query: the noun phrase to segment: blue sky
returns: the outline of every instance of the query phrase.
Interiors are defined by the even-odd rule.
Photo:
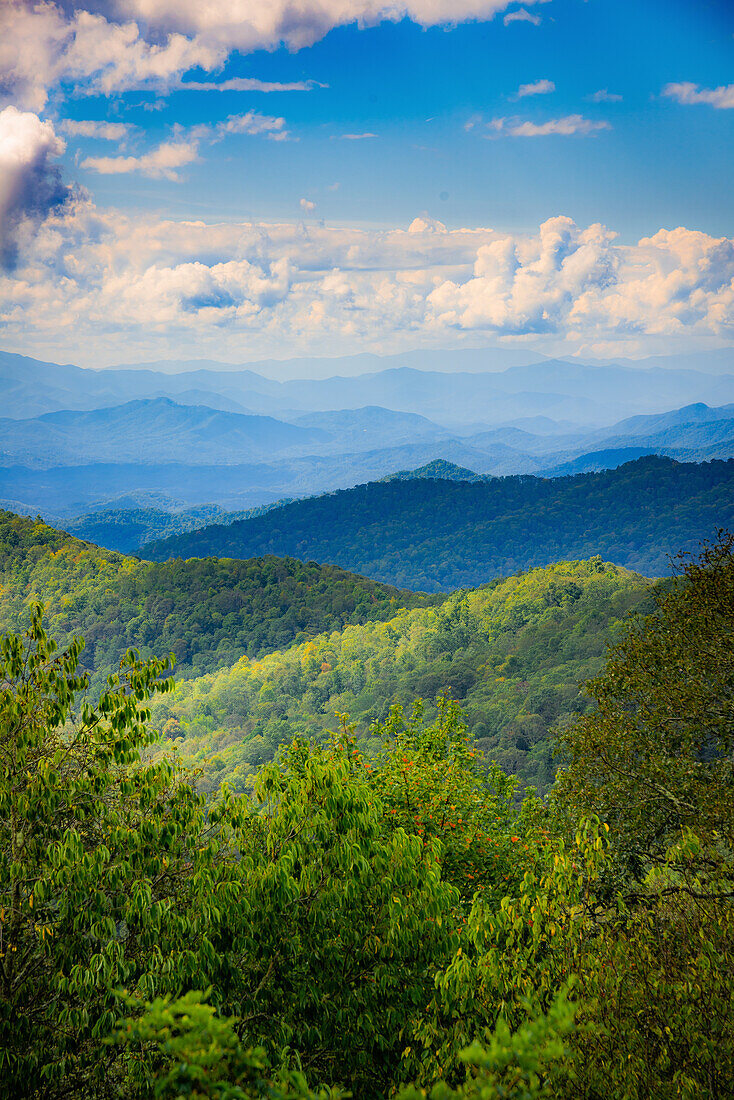
[[[318,216],[338,221],[401,225],[424,209],[450,226],[473,224],[525,230],[562,211],[580,222],[603,220],[629,239],[682,223],[718,235],[731,231],[734,163],[733,114],[702,105],[693,108],[660,95],[663,86],[680,80],[716,87],[734,80],[734,7],[725,3],[554,0],[533,10],[542,23],[493,21],[424,29],[407,19],[360,30],[355,25],[337,28],[310,48],[234,55],[214,81],[246,76],[274,82],[318,81],[329,86],[308,92],[176,92],[161,102],[161,111],[144,110],[156,97],[133,92],[116,100],[78,101],[70,105],[73,116],[133,120],[151,142],[165,141],[172,127],[215,122],[250,109],[285,118],[296,141],[272,144],[241,134],[208,150],[200,163],[189,167],[179,188],[76,173],[101,201],[150,208],[175,207],[189,213],[212,211],[218,216],[278,219],[296,216],[304,194],[317,204]],[[487,119],[517,115],[537,122],[577,114],[611,126],[586,137],[488,140],[479,125],[467,133],[463,127],[477,113]],[[555,92],[514,98],[519,86],[542,80],[553,81]],[[603,90],[623,98],[618,102],[589,102],[591,96]],[[376,133],[376,137],[350,141],[339,134]],[[209,74],[198,72],[191,79],[213,80]],[[78,143],[83,152],[99,143]]]
[[[391,6],[409,14],[398,21],[380,20],[381,0],[306,0],[301,26],[279,0],[236,0],[241,21],[234,27],[207,21],[193,0],[138,0],[50,6],[42,22],[30,1],[12,0],[0,56],[6,123],[0,113],[0,221],[6,270],[0,291],[0,344],[47,353],[54,346],[108,363],[122,340],[131,357],[176,355],[184,345],[221,358],[347,351],[521,340],[552,350],[654,352],[672,347],[734,344],[730,273],[732,221],[734,165],[734,7],[726,0],[558,0],[522,5],[501,0],[409,0]],[[43,300],[43,288],[76,317],[78,350],[72,330],[53,333],[27,306]],[[564,255],[545,261],[542,224],[570,218],[575,228],[561,227]],[[232,82],[305,85],[305,90],[232,90]],[[2,158],[3,133],[8,150],[26,146],[28,189],[14,153]],[[634,288],[642,277],[648,314],[641,316]],[[610,230],[608,238],[583,237],[596,222]],[[509,265],[496,239],[511,240],[514,260]],[[543,300],[528,294],[526,275],[536,289],[541,273]],[[140,302],[159,293],[160,303],[146,313]],[[231,244],[219,228],[224,223],[236,227]],[[637,243],[655,237],[655,257]],[[688,237],[656,238],[681,226]],[[455,13],[484,15],[447,24]],[[22,296],[28,280],[37,282],[35,295]],[[623,317],[626,299],[636,301],[630,317]],[[187,241],[180,225],[196,221]],[[374,283],[377,269],[393,284]],[[650,283],[651,261],[661,286]],[[24,209],[18,190],[33,197]]]

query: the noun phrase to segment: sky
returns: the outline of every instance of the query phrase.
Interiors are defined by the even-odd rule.
[[[560,355],[631,357],[734,345],[734,5],[726,0],[417,0],[101,0],[4,0],[0,6],[0,348],[87,366],[199,357],[235,363],[264,359],[471,346],[521,347]]]

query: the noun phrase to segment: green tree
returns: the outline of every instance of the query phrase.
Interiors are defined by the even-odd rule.
[[[155,691],[168,691],[165,661],[142,664],[129,652],[97,704],[74,712],[74,695],[86,689],[86,678],[76,675],[82,642],[76,640],[61,654],[43,630],[41,606],[35,606],[27,634],[5,636],[0,645],[0,1074],[9,1096],[80,1096],[88,1089],[101,1096],[114,1079],[112,1051],[102,1052],[100,1038],[112,1029],[117,1009],[114,987],[151,989],[168,953],[186,942],[186,887],[197,846],[204,852],[200,799],[167,761],[141,766],[140,753],[149,742],[144,702]]]
[[[129,1051],[131,1062],[142,1060],[147,1068],[143,1083],[144,1087],[152,1082],[152,1094],[156,1100],[253,1100],[339,1100],[340,1090],[324,1089],[315,1094],[309,1089],[304,1074],[282,1068],[273,1069],[263,1048],[244,1048],[237,1034],[237,1020],[218,1016],[200,993],[191,992],[175,1000],[167,996],[142,1005],[133,1001],[130,1006],[136,1010],[108,1041]]]
[[[594,813],[610,824],[617,848],[635,873],[643,876],[652,863],[665,860],[667,849],[685,829],[693,829],[705,845],[714,870],[731,859],[734,839],[734,535],[725,535],[714,545],[705,547],[699,559],[688,561],[676,582],[655,591],[656,611],[632,624],[625,637],[611,652],[605,670],[585,687],[596,706],[558,736],[565,767],[558,788],[573,817]]]

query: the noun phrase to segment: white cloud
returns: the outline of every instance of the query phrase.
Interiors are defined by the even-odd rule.
[[[541,79],[534,82],[520,85],[516,94],[517,99],[530,96],[550,94],[556,90],[554,82],[547,79]]]
[[[89,157],[82,161],[81,168],[104,175],[138,173],[151,178],[164,178],[170,181],[179,181],[177,169],[196,161],[198,154],[198,144],[194,141],[173,141],[163,143],[151,151],[140,156]]]
[[[61,122],[60,127],[71,136],[84,137],[110,141],[122,141],[127,137],[131,129],[130,124],[88,120],[76,120],[66,119]]]
[[[662,89],[662,95],[674,99],[679,103],[688,105],[699,104],[706,104],[718,109],[734,109],[734,84],[724,85],[714,88],[703,88],[694,83],[687,82],[669,83]]]
[[[33,113],[20,111],[11,105],[0,112],[0,265],[8,267],[16,263],[21,237],[44,220],[52,211],[57,210],[71,199],[71,190],[63,184],[57,165],[53,165],[53,158],[60,156],[65,150],[65,143],[55,132],[51,121],[43,121]]]
[[[300,204],[301,209],[308,213],[313,211],[316,207],[316,203],[304,197],[300,199],[299,206]]]
[[[178,90],[211,91],[255,91],[264,93],[279,92],[308,91],[327,88],[329,85],[313,80],[290,82],[272,82],[264,81],[254,78],[241,78],[237,77],[218,82],[185,81],[178,84]]]
[[[514,22],[528,22],[536,26],[540,25],[541,21],[541,16],[534,14],[523,8],[507,13],[504,17],[504,25],[507,26]]]
[[[88,156],[81,163],[80,168],[104,175],[137,173],[152,178],[164,178],[175,183],[180,180],[179,169],[197,160],[201,141],[216,143],[232,135],[263,135],[276,141],[290,139],[290,134],[285,128],[285,118],[264,115],[252,110],[243,115],[231,115],[213,126],[205,125],[196,126],[187,131],[179,126],[174,127],[174,138],[143,154],[109,157]],[[89,136],[104,136],[93,131],[95,124],[89,123]]]
[[[359,140],[376,138],[378,135],[373,132],[350,132],[339,135],[340,139],[352,141]]]
[[[565,136],[578,135],[587,135],[598,131],[612,129],[607,121],[594,121],[577,114],[573,114],[563,117],[549,120],[543,123],[537,123],[516,118],[495,118],[488,125],[494,136],[523,137],[539,137],[555,135]]]
[[[45,104],[51,87],[68,86],[77,92],[91,92],[109,95],[137,88],[151,88],[163,91],[180,86],[183,74],[195,68],[210,72],[220,69],[230,53],[276,48],[281,44],[295,50],[313,44],[335,27],[353,23],[369,25],[408,18],[425,27],[491,18],[506,9],[511,0],[301,0],[297,5],[290,0],[230,0],[226,3],[203,3],[199,0],[88,0],[87,4],[44,0],[4,0],[0,9],[0,70],[3,88],[15,101],[39,111]]]
[[[252,357],[353,352],[357,348],[395,350],[414,345],[448,347],[472,338],[553,341],[557,350],[614,346],[617,354],[644,352],[650,340],[734,341],[734,241],[681,228],[661,231],[632,245],[623,245],[603,226],[580,227],[564,216],[548,220],[533,234],[501,233],[486,227],[452,229],[423,214],[406,228],[386,231],[329,227],[319,223],[233,223],[179,222],[99,211],[87,200],[50,213],[21,250],[16,270],[0,276],[0,321],[5,345],[50,359],[80,360],[94,352],[94,364],[119,361],[122,339],[128,356],[144,359],[180,355],[241,360],[243,345]]]
[[[512,0],[302,0],[295,6],[291,0],[231,0],[226,4],[203,4],[198,0],[122,0],[122,7],[128,14],[162,30],[231,41],[234,48],[245,50],[268,48],[283,44],[296,49],[313,44],[335,27],[353,23],[372,26],[384,20],[397,21],[407,18],[425,27],[476,20],[486,20],[507,9]]]
[[[285,118],[264,115],[252,110],[243,115],[230,115],[224,122],[218,123],[215,129],[217,133],[223,136],[227,134],[242,134],[257,135],[265,133],[270,133],[283,130],[285,126]]]
[[[609,92],[607,88],[598,90],[586,98],[591,102],[596,103],[614,103],[621,102],[623,98],[620,94]]]
[[[407,230],[409,234],[436,233],[448,233],[447,228],[444,223],[427,215],[414,218]]]
[[[102,15],[81,8],[67,16],[60,6],[50,2],[27,3],[22,0],[5,0],[0,15],[0,70],[3,88],[18,102],[38,110],[45,105],[50,87],[69,85],[75,90],[110,94],[134,88],[150,87],[163,89],[179,79],[179,74],[197,66],[211,71],[223,62],[228,52],[223,44],[188,39],[180,34],[171,34],[159,42],[147,43],[135,22],[118,23],[109,21]]]

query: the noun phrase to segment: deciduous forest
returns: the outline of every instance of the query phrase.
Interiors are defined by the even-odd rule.
[[[459,703],[440,693],[432,705],[396,702],[376,721],[366,742],[347,717],[317,739],[294,734],[240,793],[225,782],[208,796],[178,754],[163,753],[153,715],[177,699],[167,662],[127,655],[95,701],[80,670],[81,640],[57,648],[35,603],[27,630],[5,634],[0,650],[0,1046],[5,1094],[20,1097],[376,1098],[452,1100],[727,1096],[734,1073],[732,800],[734,540],[724,536],[668,584],[651,589],[631,575],[595,561],[515,578],[433,609],[403,612],[404,632],[380,624],[398,661],[406,631],[425,643],[478,626],[502,639],[502,616],[513,625],[496,658],[530,660],[532,607],[546,646],[560,629],[636,609],[603,657],[595,640],[582,657],[596,663],[581,709],[572,707],[552,732],[561,770],[543,799],[482,754]],[[325,650],[291,649],[310,677],[328,673]],[[341,647],[362,637],[354,625],[336,637]],[[370,657],[353,650],[354,665],[368,666]]]

